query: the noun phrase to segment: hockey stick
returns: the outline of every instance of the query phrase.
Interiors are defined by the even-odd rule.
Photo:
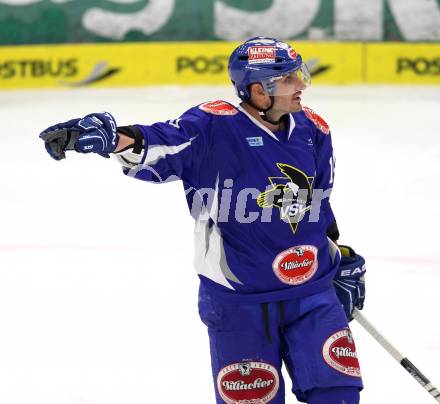
[[[399,363],[430,393],[437,402],[440,402],[440,393],[422,373],[389,342],[356,308],[352,315],[365,330]]]

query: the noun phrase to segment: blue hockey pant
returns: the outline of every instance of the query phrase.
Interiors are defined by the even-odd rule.
[[[202,286],[199,293],[199,311],[202,321],[208,326],[212,367],[217,403],[238,404],[285,404],[285,385],[281,372],[283,362],[292,382],[292,390],[298,400],[312,404],[357,404],[359,400],[359,391],[363,388],[354,342],[343,310],[333,289],[303,298],[277,302],[249,304],[245,303],[222,303]]]

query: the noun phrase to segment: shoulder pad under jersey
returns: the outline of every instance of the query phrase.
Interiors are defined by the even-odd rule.
[[[238,110],[232,105],[226,102],[221,100],[216,100],[218,101],[211,101],[203,103],[198,106],[199,109],[207,113],[209,113],[215,115],[234,115],[238,113]]]
[[[307,118],[314,123],[314,124],[320,131],[326,135],[330,134],[330,129],[328,125],[323,118],[314,111],[311,109],[305,106],[303,106],[303,110]]]

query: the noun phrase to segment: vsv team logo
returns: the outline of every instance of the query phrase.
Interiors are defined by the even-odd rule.
[[[280,209],[280,218],[289,224],[294,235],[297,230],[298,224],[303,218],[306,212],[311,209],[312,189],[312,185],[314,181],[314,177],[310,177],[305,173],[297,168],[287,164],[281,163],[277,163],[278,168],[284,176],[276,177],[269,177],[272,188],[260,194],[257,199],[258,206],[264,208],[271,208],[274,206]]]

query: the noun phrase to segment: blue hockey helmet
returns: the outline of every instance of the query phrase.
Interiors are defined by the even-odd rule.
[[[228,68],[229,76],[236,90],[238,97],[243,100],[250,100],[249,85],[255,83],[261,83],[265,91],[270,95],[282,95],[287,93],[276,92],[276,81],[290,74],[295,72],[305,85],[310,85],[310,74],[300,55],[288,44],[274,38],[266,37],[255,37],[248,40],[236,48],[232,53],[229,59]]]

